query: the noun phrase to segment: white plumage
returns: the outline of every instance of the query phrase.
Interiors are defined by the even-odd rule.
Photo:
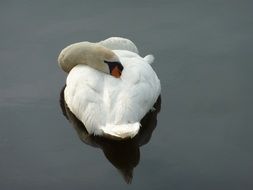
[[[109,38],[105,40],[99,42],[97,42],[101,45],[112,50],[127,50],[131,52],[133,52],[137,54],[139,53],[138,50],[138,49],[135,44],[131,41],[127,39],[119,37],[112,37],[110,38]]]
[[[108,48],[112,49],[112,51],[119,59],[124,68],[120,78],[116,78],[110,75],[93,68],[89,65],[79,64],[73,67],[68,75],[66,82],[66,87],[64,92],[65,100],[69,108],[76,116],[80,120],[81,120],[90,134],[106,136],[108,137],[124,139],[124,138],[133,137],[137,134],[140,128],[140,121],[152,107],[160,94],[161,89],[159,80],[156,74],[150,64],[154,59],[152,55],[149,55],[143,58],[137,54],[138,51],[136,46],[129,40],[122,38],[109,38],[109,40],[102,41],[101,45]],[[61,65],[61,60],[64,55],[59,55],[59,62]]]

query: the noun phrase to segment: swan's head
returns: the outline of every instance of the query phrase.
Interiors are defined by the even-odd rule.
[[[121,77],[121,73],[124,69],[117,56],[113,51],[100,45],[95,43],[85,42],[79,42],[81,43],[76,43],[68,46],[62,50],[58,58],[58,62],[60,67],[66,72],[70,72],[71,69],[75,66],[79,64],[85,64],[98,70],[111,75],[117,78]]]

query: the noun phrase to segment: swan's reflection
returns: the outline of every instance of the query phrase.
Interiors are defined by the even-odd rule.
[[[138,134],[132,139],[121,141],[115,141],[111,140],[101,137],[88,134],[84,126],[81,121],[77,119],[73,113],[69,110],[64,99],[64,91],[65,87],[62,88],[60,95],[60,103],[63,114],[73,125],[79,137],[84,143],[94,147],[97,147],[102,149],[107,159],[117,168],[124,178],[127,183],[131,183],[133,175],[133,169],[138,165],[140,158],[140,152],[139,147],[149,142],[153,131],[155,129],[157,122],[157,114],[159,113],[161,106],[161,98],[160,96],[154,106],[155,110],[146,114],[144,118],[140,121],[142,126]]]

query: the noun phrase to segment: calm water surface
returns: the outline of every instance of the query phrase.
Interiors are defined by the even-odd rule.
[[[118,1],[114,0],[99,2],[91,1],[24,1],[0,1],[0,8],[0,124],[0,190],[27,189],[175,189],[181,190],[198,189],[226,189],[230,190],[245,189],[253,189],[253,127],[253,90],[252,86],[253,80],[253,22],[252,1],[179,1]],[[151,53],[155,55],[156,60],[153,66],[162,82],[162,102],[158,110],[144,119],[146,128],[132,141],[116,143],[97,138],[90,138],[75,117],[68,112],[61,97],[61,91],[65,84],[66,75],[58,68],[56,60],[60,50],[70,43],[87,40],[92,41],[99,41],[111,36],[122,36],[132,39],[138,47],[142,56]]]

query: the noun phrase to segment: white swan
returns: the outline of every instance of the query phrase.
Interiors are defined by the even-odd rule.
[[[63,49],[58,58],[59,65],[65,72],[69,72],[66,82],[66,87],[64,93],[65,100],[70,110],[74,113],[77,118],[83,122],[89,134],[105,136],[111,138],[116,138],[123,139],[136,136],[140,128],[140,121],[152,107],[160,94],[161,89],[160,82],[156,74],[150,65],[154,59],[152,55],[148,55],[143,58],[138,55],[138,50],[134,43],[127,39],[115,37],[97,43],[83,42],[73,44]]]

